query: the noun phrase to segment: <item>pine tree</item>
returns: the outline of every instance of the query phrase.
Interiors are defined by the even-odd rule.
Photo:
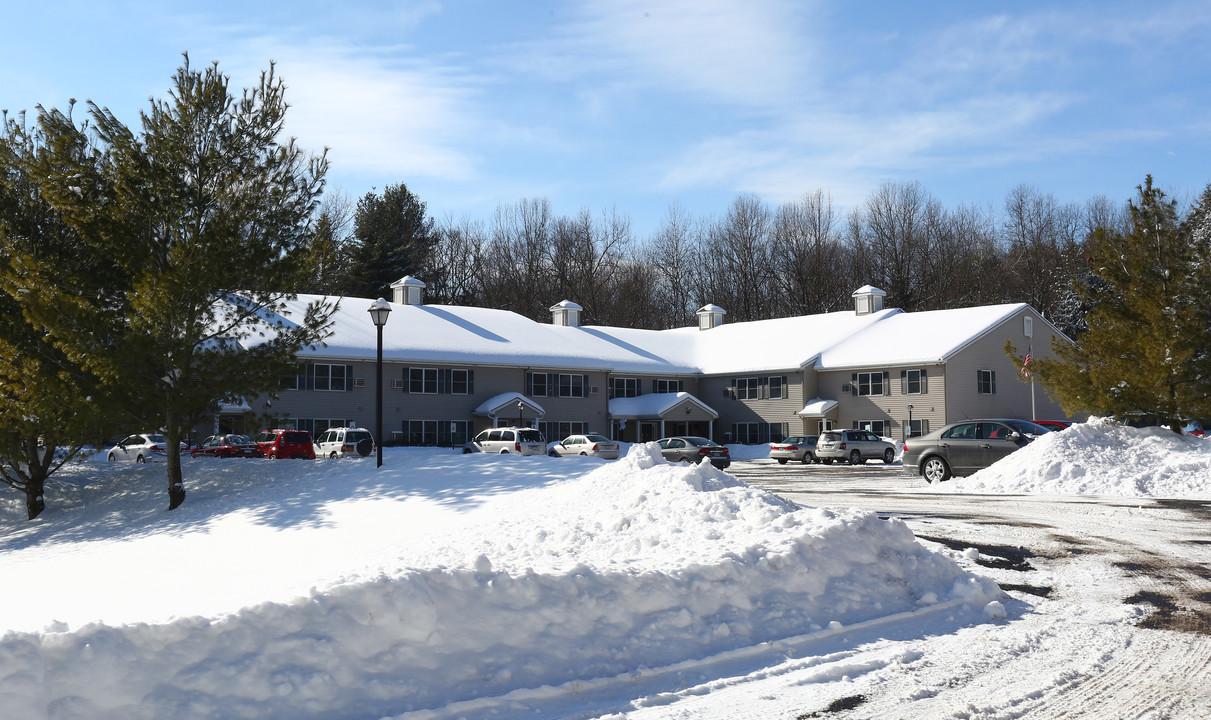
[[[1088,329],[1075,344],[1055,343],[1055,358],[1030,364],[1035,376],[1068,413],[1142,417],[1159,420],[1180,433],[1186,419],[1211,415],[1211,376],[1208,372],[1208,349],[1211,345],[1211,324],[1206,299],[1210,290],[1205,254],[1192,239],[1198,213],[1206,215],[1206,203],[1184,223],[1179,223],[1176,203],[1166,198],[1148,176],[1129,208],[1131,220],[1128,232],[1099,227],[1088,240],[1091,279],[1077,284],[1077,293],[1090,310],[1085,319]]]
[[[244,395],[271,394],[294,365],[297,350],[322,340],[333,307],[318,302],[301,317],[283,318],[284,304],[307,278],[314,277],[311,220],[327,166],[325,158],[308,158],[291,140],[279,142],[285,113],[284,86],[270,65],[257,86],[234,98],[216,63],[201,72],[191,69],[187,55],[167,99],[154,101],[135,134],[107,110],[89,103],[91,123],[77,124],[68,113],[40,110],[33,152],[24,167],[42,195],[79,241],[77,255],[91,268],[106,268],[100,281],[90,272],[69,273],[31,254],[14,256],[11,260],[30,288],[18,298],[32,323],[45,330],[60,351],[94,375],[112,392],[125,394],[125,406],[151,428],[164,430],[168,444],[169,510],[182,504],[185,494],[178,444],[185,432],[220,403]]]
[[[425,275],[437,239],[432,218],[426,218],[426,205],[403,184],[387,186],[381,196],[373,192],[367,193],[358,203],[354,218],[354,237],[349,250],[350,257],[344,286],[345,294],[357,297],[389,297],[390,285],[406,275]]]

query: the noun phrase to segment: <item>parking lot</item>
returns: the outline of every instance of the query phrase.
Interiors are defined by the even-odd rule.
[[[1174,710],[1195,697],[1194,706],[1211,706],[1211,502],[1120,497],[964,494],[953,480],[942,488],[930,488],[924,480],[897,464],[886,466],[877,462],[862,466],[779,464],[766,460],[734,462],[728,472],[801,505],[858,507],[905,522],[922,543],[950,555],[973,572],[995,579],[1002,589],[1043,616],[1078,619],[1090,614],[1124,612],[1127,606],[1142,606],[1143,612],[1126,625],[1127,634],[1114,641],[1092,642],[1088,652],[1101,654],[1097,673],[1075,674],[1060,687],[1044,691],[1020,686],[1053,659],[1057,675],[1065,672],[1063,657],[1050,658],[1045,651],[1023,654],[1021,661],[1031,667],[1014,667],[1014,663],[981,669],[981,677],[991,692],[1039,693],[1035,709],[1049,717],[1147,717],[1192,717]],[[891,685],[878,690],[889,707],[895,707],[897,687]],[[1131,708],[1121,716],[1106,713],[1107,708]],[[877,696],[869,697],[871,707],[880,703]]]

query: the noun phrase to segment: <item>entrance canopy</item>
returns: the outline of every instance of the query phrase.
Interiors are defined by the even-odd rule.
[[[478,416],[487,416],[495,421],[500,420],[508,421],[514,419],[523,418],[527,415],[534,418],[535,422],[545,416],[545,409],[530,399],[518,392],[507,392],[492,397],[480,404],[472,413]]]
[[[622,419],[631,420],[707,421],[718,419],[718,412],[688,392],[678,393],[653,393],[627,398],[614,398],[609,401],[609,411],[612,418],[616,420]]]
[[[807,418],[823,418],[835,413],[839,401],[819,398],[812,398],[805,406],[802,410],[797,413],[800,417]]]

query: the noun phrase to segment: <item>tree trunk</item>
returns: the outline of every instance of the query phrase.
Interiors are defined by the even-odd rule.
[[[34,479],[32,477],[25,482],[25,490],[27,509],[27,516],[29,520],[36,519],[45,508],[44,495],[44,479]]]
[[[186,494],[183,482],[183,476],[181,464],[180,445],[181,432],[176,423],[173,415],[170,410],[167,417],[166,430],[165,434],[167,445],[166,449],[167,457],[169,506],[167,510],[172,510],[178,507],[184,502]]]

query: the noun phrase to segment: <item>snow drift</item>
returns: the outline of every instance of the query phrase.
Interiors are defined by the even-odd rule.
[[[1096,417],[1085,423],[1077,423],[1062,431],[1048,433],[991,466],[970,476],[933,486],[935,490],[946,492],[1028,493],[1033,494],[1081,494],[1140,497],[1202,499],[1211,497],[1211,440],[1187,435],[1178,435],[1167,429],[1156,427],[1134,428]]]
[[[995,584],[961,570],[951,559],[921,547],[904,524],[863,511],[798,508],[708,466],[666,465],[653,446],[634,446],[624,459],[610,464],[551,459],[396,453],[391,467],[375,473],[372,462],[205,461],[192,463],[194,520],[178,528],[160,514],[135,539],[111,532],[72,533],[66,529],[90,511],[78,502],[32,531],[18,531],[0,561],[0,574],[36,563],[47,579],[41,587],[21,587],[37,617],[39,594],[73,593],[79,606],[90,593],[118,593],[97,605],[123,605],[127,615],[100,612],[88,623],[49,622],[39,630],[13,626],[0,642],[0,702],[6,716],[26,718],[372,718],[572,681],[615,676],[921,608],[965,603],[982,608],[1001,594]],[[220,589],[262,550],[245,545],[268,520],[238,504],[241,491],[256,504],[314,494],[326,498],[305,514],[273,517],[274,533],[296,533],[273,545],[275,567],[261,572],[283,578],[269,602],[239,603]],[[161,587],[146,595],[128,572],[148,541],[227,550],[222,563],[195,566],[175,598]],[[79,552],[88,554],[97,571],[125,566],[130,587],[112,588],[57,575]],[[183,607],[210,591],[224,599],[205,606],[226,611],[150,622],[106,622],[104,617],[159,617],[163,603]],[[138,469],[100,475],[98,497],[121,492],[123,478]],[[345,566],[308,557],[321,544],[343,551]],[[307,577],[313,589],[290,597],[292,572]],[[2,528],[18,529],[6,506]],[[403,527],[423,516],[423,533]],[[154,586],[155,570],[147,569],[143,583]]]

